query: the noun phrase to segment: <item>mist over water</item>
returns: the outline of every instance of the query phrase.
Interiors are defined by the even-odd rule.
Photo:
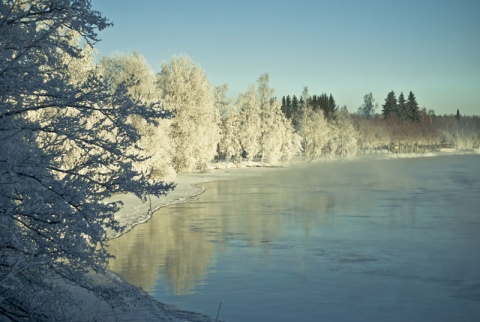
[[[111,264],[111,269],[133,284],[141,287],[163,302],[214,316],[221,301],[220,319],[234,321],[479,321],[480,312],[480,155],[406,159],[357,161],[318,164],[268,173],[261,177],[207,183],[205,192],[197,201],[163,208],[147,223],[111,242],[111,252],[118,257]]]

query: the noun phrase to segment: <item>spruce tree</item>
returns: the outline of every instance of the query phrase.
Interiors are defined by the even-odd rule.
[[[413,122],[419,122],[420,120],[420,111],[415,97],[412,91],[410,91],[406,104],[406,111],[407,119]]]
[[[335,113],[337,106],[332,94],[330,92],[329,99],[329,115],[331,116]]]
[[[393,90],[388,93],[386,100],[385,98],[385,103],[382,107],[382,114],[384,119],[386,119],[390,117],[394,114],[398,115],[398,109],[396,96]]]
[[[313,95],[311,98],[311,103],[310,103],[313,110],[313,111],[317,111],[319,108],[319,104],[318,102],[317,95]]]
[[[288,95],[285,102],[286,104],[286,117],[289,119],[293,118],[292,117],[292,101],[289,95]]]
[[[318,103],[320,109],[323,110],[325,117],[327,117],[328,119],[330,108],[330,103],[329,98],[326,93],[321,93],[323,94],[319,95],[317,99]]]
[[[406,107],[406,103],[405,98],[403,92],[401,92],[398,99],[398,115],[402,121],[405,121],[407,118]]]

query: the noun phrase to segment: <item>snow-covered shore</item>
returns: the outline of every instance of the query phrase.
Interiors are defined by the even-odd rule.
[[[161,303],[143,291],[123,281],[110,271],[104,276],[95,276],[96,284],[113,289],[119,298],[115,301],[116,305],[112,304],[100,299],[84,290],[78,290],[73,294],[83,303],[80,307],[85,321],[90,320],[94,317],[103,321],[189,321],[198,322],[215,321],[215,319],[198,313],[184,311],[175,307]],[[226,167],[225,164],[213,164],[212,169],[207,173],[179,175],[173,180],[176,184],[175,189],[164,196],[157,198],[151,198],[146,204],[133,195],[116,196],[110,200],[122,200],[125,204],[117,215],[117,219],[126,227],[125,232],[139,224],[148,221],[154,211],[162,207],[192,200],[206,189],[199,184],[212,181],[227,180],[249,176],[259,176],[267,172],[285,169],[284,167],[259,167],[259,163],[243,164],[236,166],[230,163],[230,167]],[[421,154],[384,154],[371,155],[367,154],[353,160],[428,157],[441,155],[472,154],[455,151],[446,150],[441,152]],[[289,166],[304,166],[309,165],[298,158]],[[322,162],[334,162],[339,160],[331,159]],[[111,233],[110,238],[119,237]],[[472,151],[478,155],[480,151]]]

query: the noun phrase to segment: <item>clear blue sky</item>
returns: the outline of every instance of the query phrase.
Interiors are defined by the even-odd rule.
[[[229,84],[229,95],[233,97],[244,91],[264,72],[270,72],[271,84],[279,98],[287,94],[300,96],[305,85],[309,87],[310,94],[332,93],[338,105],[346,105],[352,113],[363,103],[363,95],[371,91],[380,107],[390,90],[407,95],[413,90],[421,108],[433,109],[438,114],[455,114],[458,107],[463,115],[480,115],[480,0],[408,0],[400,1],[378,0],[330,0],[171,0],[167,1],[127,0],[92,0],[93,8],[103,12],[115,25],[100,33],[101,42],[97,46],[101,56],[118,52],[126,54],[136,51],[145,57],[156,73],[162,62],[168,62],[172,55],[187,54],[204,69],[213,85]]]

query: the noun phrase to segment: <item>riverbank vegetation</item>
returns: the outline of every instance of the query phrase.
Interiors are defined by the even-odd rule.
[[[160,177],[181,172],[204,172],[213,160],[238,163],[243,161],[251,162],[254,158],[264,164],[274,165],[287,163],[295,156],[301,156],[309,162],[319,158],[352,158],[360,154],[385,153],[422,153],[443,148],[462,150],[472,150],[480,148],[480,118],[476,116],[461,116],[458,110],[456,115],[436,115],[433,109],[420,108],[414,93],[410,91],[407,97],[401,91],[398,100],[394,91],[388,92],[380,110],[371,93],[364,95],[364,103],[353,112],[349,111],[346,106],[338,107],[332,94],[310,95],[308,87],[304,88],[300,97],[288,95],[278,99],[273,88],[269,86],[270,77],[268,73],[263,74],[242,93],[235,98],[227,97],[228,83],[215,87],[208,81],[205,71],[186,55],[172,57],[169,62],[163,64],[160,72],[155,75],[144,58],[138,53],[103,58],[100,65],[112,86],[130,79],[136,80],[136,86],[130,89],[131,94],[143,100],[160,100],[172,113],[172,119],[158,121],[161,126],[153,127],[146,134],[144,124],[137,124],[138,130],[145,133],[145,152],[153,157],[141,165],[143,170]]]

